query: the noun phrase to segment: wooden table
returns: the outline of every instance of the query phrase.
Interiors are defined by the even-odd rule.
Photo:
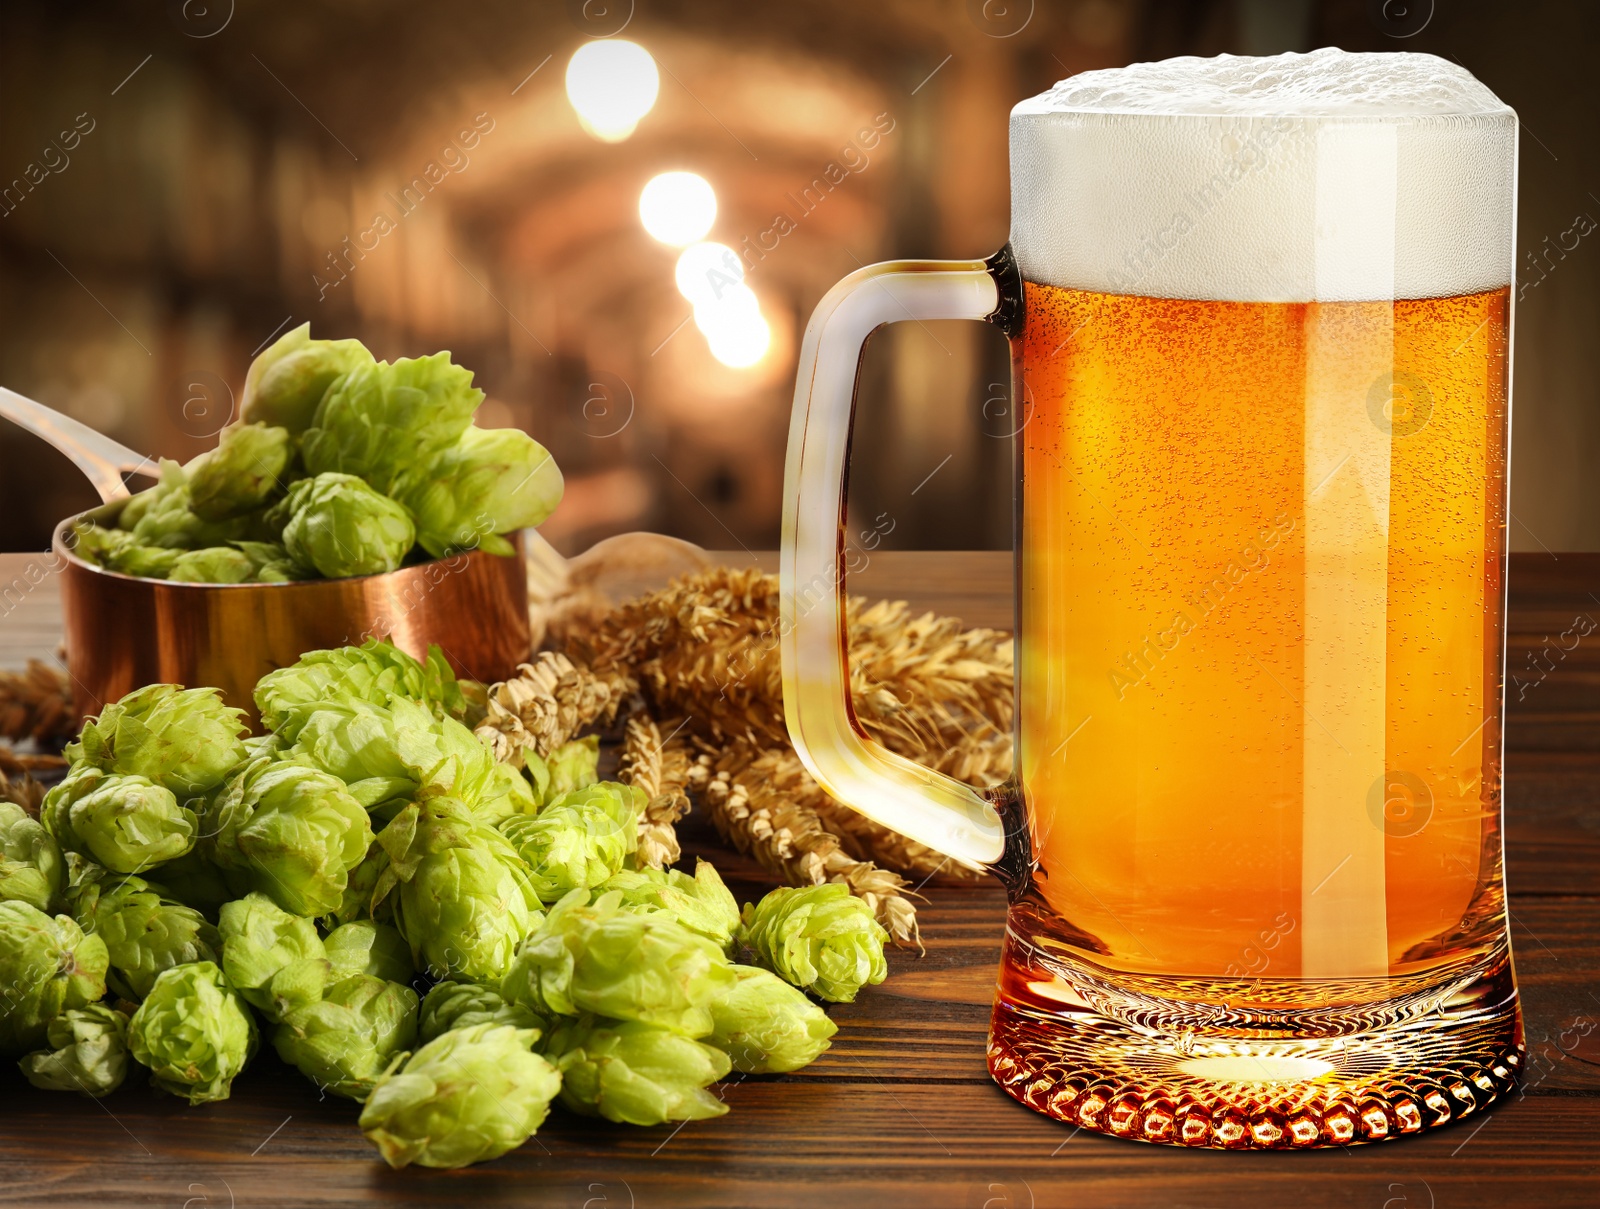
[[[518,1153],[460,1172],[389,1171],[355,1128],[356,1105],[325,1098],[268,1052],[237,1082],[230,1101],[197,1109],[131,1084],[101,1103],[32,1091],[13,1070],[0,1075],[0,1205],[318,1206],[356,1202],[562,1205],[585,1209],[658,1206],[902,1205],[1018,1209],[1053,1205],[1226,1206],[1273,1203],[1427,1209],[1514,1203],[1592,1206],[1600,1202],[1600,733],[1600,634],[1565,652],[1575,618],[1600,618],[1600,556],[1513,556],[1510,667],[1522,682],[1511,695],[1506,791],[1513,938],[1532,1054],[1525,1088],[1490,1114],[1404,1141],[1343,1151],[1251,1155],[1154,1147],[1073,1131],[1020,1107],[990,1083],[983,1048],[1005,905],[997,887],[930,884],[921,917],[927,955],[893,953],[889,981],[832,1012],[841,1027],[832,1049],[810,1068],[791,1076],[730,1082],[723,1088],[732,1112],[715,1121],[643,1130],[577,1120],[560,1112]],[[1004,555],[879,555],[852,589],[906,597],[979,624],[1008,625],[1010,576]],[[49,651],[56,633],[52,586],[46,582],[2,610],[0,665]],[[756,894],[763,883],[700,831],[692,845],[713,854],[739,893]],[[24,560],[0,557],[0,596]]]

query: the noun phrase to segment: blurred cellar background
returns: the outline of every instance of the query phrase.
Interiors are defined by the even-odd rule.
[[[1334,43],[1350,49],[1421,49],[1457,58],[1518,109],[1524,120],[1520,248],[1542,269],[1518,311],[1513,546],[1600,550],[1598,249],[1549,256],[1548,239],[1599,208],[1595,94],[1587,76],[1600,18],[1591,6],[1343,0],[835,0],[592,0],[431,4],[378,0],[169,0],[137,5],[10,0],[0,29],[0,380],[145,451],[183,459],[207,448],[228,416],[253,351],[302,321],[318,336],[358,336],[386,359],[449,348],[489,394],[480,423],[525,427],[552,450],[567,475],[567,498],[545,532],[568,552],[624,529],[655,528],[716,548],[774,548],[795,351],[806,316],[832,282],[864,263],[900,256],[983,257],[1005,242],[1008,223],[1006,113],[1017,100],[1082,70],[1183,53],[1272,53]],[[1003,340],[976,324],[900,324],[875,337],[863,368],[852,521],[897,548],[1002,547],[1010,542],[1008,365]],[[69,463],[32,438],[0,422],[0,549],[42,549],[54,520],[93,501]],[[705,239],[734,250],[731,268],[714,247],[694,253],[727,270],[729,294],[694,305],[674,279],[681,248]],[[704,191],[672,192],[640,211],[645,185],[667,172],[696,173],[716,202],[707,226]]]

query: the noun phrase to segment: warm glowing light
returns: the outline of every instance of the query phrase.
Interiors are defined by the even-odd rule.
[[[743,282],[744,266],[732,248],[716,242],[700,242],[687,247],[678,259],[675,270],[675,282],[681,294],[693,304],[718,302],[729,291]]]
[[[1337,1070],[1335,1064],[1323,1059],[1305,1056],[1240,1054],[1193,1057],[1177,1063],[1177,1069],[1187,1074],[1206,1080],[1234,1083],[1307,1083]]]
[[[704,178],[692,172],[675,171],[661,174],[650,180],[641,193],[639,207],[641,220],[647,231],[660,242],[680,247],[701,240],[709,230],[716,217],[717,203],[714,190]]]
[[[771,329],[760,311],[759,302],[750,288],[741,284],[728,287],[719,298],[695,303],[694,316],[696,325],[706,337],[712,354],[719,362],[732,368],[747,368],[756,364],[766,354],[771,342]]]
[[[603,39],[585,44],[576,51],[569,62],[566,73],[567,95],[584,128],[597,138],[607,142],[618,142],[628,138],[639,122],[654,107],[659,91],[659,73],[652,56],[642,46],[627,40]]]
[[[724,290],[720,298],[712,299],[697,303],[694,307],[694,319],[697,327],[709,337],[760,314],[759,302],[753,291],[747,286],[740,284]]]
[[[765,354],[771,342],[771,330],[765,319],[759,313],[752,317],[752,323],[709,337],[708,344],[713,356],[721,363],[732,368],[748,368],[759,362]]]

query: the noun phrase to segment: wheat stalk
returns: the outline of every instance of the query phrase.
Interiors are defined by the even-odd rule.
[[[915,913],[905,878],[870,861],[857,859],[844,850],[839,839],[823,825],[816,806],[827,796],[806,772],[792,749],[736,743],[701,754],[694,766],[689,783],[706,803],[714,824],[725,839],[788,885],[840,882],[868,904],[895,944],[921,944]]]
[[[941,875],[976,881],[985,876],[983,872],[961,863],[939,851],[909,838],[877,822],[819,789],[813,805],[822,824],[839,838],[845,851],[857,859],[881,862],[900,873],[925,878]]]
[[[43,746],[59,746],[77,733],[78,723],[71,699],[70,683],[65,671],[36,659],[29,661],[25,671],[0,671],[0,737],[16,741],[32,740]]]
[[[678,722],[664,737],[661,727],[645,713],[639,712],[630,717],[625,732],[623,749],[619,764],[618,779],[642,790],[648,798],[639,826],[637,858],[642,865],[661,868],[674,864],[682,854],[674,824],[689,812],[691,804],[687,793],[691,764],[685,745],[677,735],[683,724]]]
[[[37,818],[46,788],[31,776],[31,769],[7,767],[4,760],[0,759],[0,801],[8,801],[21,807],[29,814]],[[0,757],[4,755],[5,749],[0,748]]]
[[[789,739],[784,719],[777,577],[754,570],[719,567],[691,575],[614,610],[587,637],[569,641],[568,650],[597,669],[626,668],[659,713],[689,716],[698,735],[715,740],[783,744]],[[858,719],[868,734],[898,753],[972,783],[994,784],[1010,774],[1013,709],[1013,647],[1009,635],[996,630],[964,628],[958,619],[915,614],[904,602],[867,603],[854,597],[847,603],[852,702]]]
[[[532,663],[520,665],[518,677],[492,685],[487,694],[486,713],[474,731],[500,761],[521,768],[527,749],[544,758],[587,726],[612,721],[622,703],[633,691],[633,681],[618,669],[604,675],[574,664],[567,656],[554,652],[541,652]]]
[[[620,704],[637,693],[645,705],[629,719],[618,776],[650,795],[640,832],[641,862],[668,865],[681,855],[674,826],[689,809],[691,791],[726,840],[788,885],[840,881],[870,904],[898,944],[918,942],[916,916],[904,876],[978,875],[934,850],[889,830],[832,798],[809,775],[790,745],[783,710],[778,579],[754,569],[719,567],[696,572],[608,611],[589,597],[568,611],[559,598],[549,605],[560,652],[546,651],[514,680],[491,686],[479,734],[501,760],[517,763],[526,749],[545,753],[589,724],[614,717]],[[903,601],[872,604],[855,597],[846,602],[853,711],[867,734],[892,750],[970,783],[989,785],[1008,777],[1012,761],[1013,667],[1011,637],[1001,631],[966,628],[956,619],[915,612]],[[681,735],[692,739],[702,752],[691,764]]]

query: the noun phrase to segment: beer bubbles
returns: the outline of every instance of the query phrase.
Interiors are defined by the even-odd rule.
[[[585,130],[604,142],[619,142],[629,137],[639,122],[654,107],[659,91],[659,73],[651,54],[637,43],[619,39],[602,39],[585,44],[574,53],[567,67],[565,84],[568,98]]]
[[[710,184],[698,174],[685,171],[671,171],[656,176],[648,182],[641,193],[639,207],[641,220],[648,233],[661,242],[680,247],[700,240],[708,233],[717,213],[716,195]]]

